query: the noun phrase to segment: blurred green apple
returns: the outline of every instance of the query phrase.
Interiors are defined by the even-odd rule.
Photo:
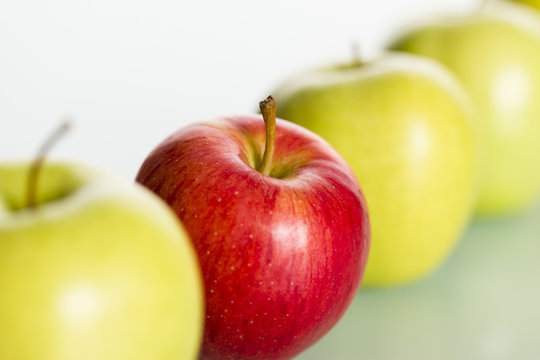
[[[505,2],[495,2],[484,11],[466,16],[436,20],[430,25],[421,26],[398,39],[390,48],[431,57],[446,65],[462,82],[476,103],[486,149],[485,164],[485,176],[480,192],[478,210],[479,214],[499,214],[520,210],[532,204],[540,193],[540,162],[538,158],[540,151],[540,16],[523,6]]]
[[[539,10],[540,10],[540,0],[510,0],[517,3],[519,3],[526,4],[535,8]]]
[[[124,183],[80,165],[61,163],[47,164],[41,169],[36,208],[27,208],[25,197],[29,164],[1,163],[0,171],[0,359],[35,360],[175,360],[196,358],[202,334],[202,282],[196,257],[187,235],[176,218],[164,203],[142,187]]]
[[[304,73],[284,84],[275,94],[279,103],[278,116],[305,126],[327,139],[349,163],[358,177],[367,200],[372,230],[372,242],[364,280],[365,285],[391,285],[412,281],[431,272],[450,252],[469,220],[475,198],[477,178],[477,140],[468,98],[450,74],[434,61],[408,55],[388,55],[377,61],[365,64],[355,63]]]

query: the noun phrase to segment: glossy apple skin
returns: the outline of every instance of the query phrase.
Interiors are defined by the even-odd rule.
[[[260,174],[253,167],[263,150],[265,128],[261,116],[240,116],[219,119],[212,123],[192,125],[176,132],[157,147],[145,160],[136,179],[167,201],[182,221],[193,241],[202,266],[206,295],[206,322],[201,359],[289,359],[318,340],[335,324],[345,311],[357,291],[367,259],[369,242],[369,225],[365,203],[354,174],[340,156],[321,138],[295,125],[278,119],[276,145],[272,176],[288,174],[283,179]]]
[[[470,219],[477,188],[478,170],[477,138],[471,116],[468,98],[449,73],[433,61],[416,57],[388,54],[379,60],[361,65],[347,65],[309,71],[292,78],[273,93],[279,103],[278,116],[295,122],[321,135],[348,161],[358,177],[368,204],[372,233],[370,256],[363,284],[370,286],[389,286],[415,281],[435,270],[450,253]]]
[[[475,102],[485,147],[484,178],[478,202],[477,210],[480,215],[496,215],[514,212],[530,207],[540,194],[540,164],[538,157],[540,148],[540,15],[522,6],[506,2],[494,2],[486,11],[463,17],[441,19],[425,26],[420,26],[397,39],[391,48],[433,58],[446,66],[458,77]]]
[[[195,253],[186,234],[175,216],[161,200],[142,187],[123,182],[81,165],[61,163],[47,163],[40,173],[38,207],[33,210],[25,208],[25,187],[29,164],[0,164],[0,238],[0,359],[38,360],[167,360],[196,359],[201,342],[203,322],[203,299],[202,280]]]

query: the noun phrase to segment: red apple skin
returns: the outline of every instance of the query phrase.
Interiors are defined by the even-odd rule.
[[[273,166],[286,163],[296,168],[291,175],[281,179],[263,175],[249,165],[249,154],[264,152],[265,127],[262,117],[253,115],[217,119],[214,123],[192,125],[176,132],[157,147],[143,163],[136,180],[166,200],[180,218],[190,235],[197,251],[203,272],[206,298],[206,314],[204,340],[200,359],[289,359],[314,343],[330,330],[347,309],[359,286],[367,260],[370,235],[366,203],[353,172],[333,148],[318,136],[294,124],[278,119]]]

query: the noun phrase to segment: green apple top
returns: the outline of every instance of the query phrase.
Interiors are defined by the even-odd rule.
[[[187,235],[176,218],[164,203],[141,186],[123,183],[83,166],[64,163],[45,164],[41,170],[35,208],[26,207],[26,181],[30,164],[14,163],[1,163],[0,168],[0,288],[0,358],[23,360],[142,360],[155,359],[172,360],[196,358],[201,340],[203,303],[200,270]]]
[[[433,61],[414,56],[393,54],[379,60],[363,64],[358,62],[307,72],[287,82],[274,93],[279,103],[278,116],[297,123],[319,134],[338,150],[355,171],[366,197],[372,229],[372,243],[364,280],[364,285],[391,285],[413,281],[433,271],[450,252],[469,220],[478,182],[477,141],[476,131],[472,121],[470,100],[450,73]]]
[[[512,212],[529,206],[540,194],[540,162],[537,157],[540,152],[540,15],[522,6],[506,2],[495,2],[477,13],[466,16],[443,18],[421,25],[405,34],[394,42],[391,48],[431,57],[448,67],[461,81],[476,103],[485,149],[485,174],[477,210],[482,214],[495,214]]]

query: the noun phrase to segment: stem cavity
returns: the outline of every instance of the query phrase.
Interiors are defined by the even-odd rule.
[[[274,150],[276,133],[276,113],[277,103],[274,98],[270,95],[264,100],[259,103],[259,107],[265,123],[266,135],[265,148],[262,160],[260,166],[258,170],[264,175],[269,176],[271,170]]]

